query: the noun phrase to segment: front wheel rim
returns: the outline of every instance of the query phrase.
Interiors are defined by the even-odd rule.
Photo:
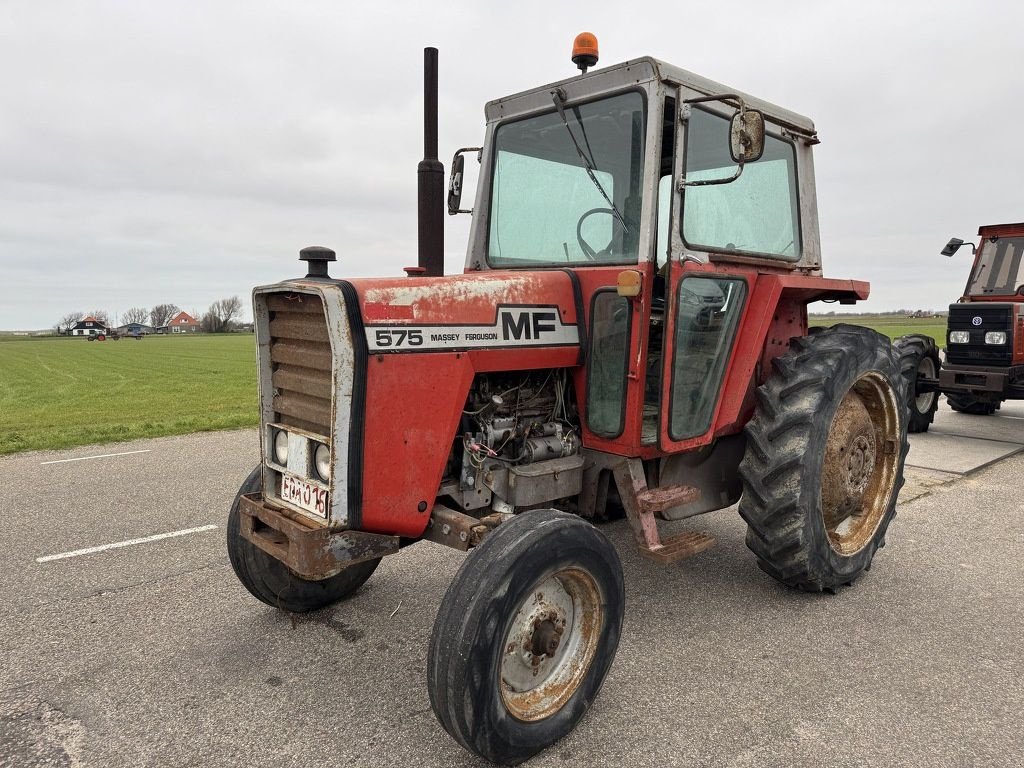
[[[500,673],[500,688],[502,700],[508,712],[521,721],[530,722],[546,719],[559,711],[576,692],[586,677],[595,656],[604,622],[604,609],[597,583],[591,574],[577,566],[559,570],[543,579],[533,587],[519,606],[506,634],[501,650]]]
[[[925,414],[931,410],[938,396],[937,392],[932,391],[920,394],[916,396],[915,403],[918,413]],[[917,378],[925,377],[931,379],[936,379],[936,368],[934,360],[930,357],[924,356],[918,364]]]
[[[850,556],[863,550],[875,535],[891,502],[895,487],[900,456],[900,426],[899,409],[893,389],[887,379],[879,373],[872,371],[861,376],[844,396],[830,426],[822,468],[821,513],[830,546],[841,555]]]

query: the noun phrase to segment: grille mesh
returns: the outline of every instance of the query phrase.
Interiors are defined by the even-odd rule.
[[[1011,307],[1003,304],[986,304],[979,302],[967,306],[954,304],[949,307],[948,331],[968,331],[970,340],[969,344],[948,344],[947,349],[947,361],[952,364],[1004,366],[1011,363],[1013,333]],[[985,333],[991,331],[1005,331],[1007,336],[1007,343],[1002,345],[985,344]],[[981,325],[974,325],[973,320],[976,316],[981,319]]]
[[[331,434],[332,355],[323,305],[320,297],[308,294],[283,293],[269,295],[267,299],[270,321],[270,356],[272,368],[273,406],[276,422],[327,437]]]

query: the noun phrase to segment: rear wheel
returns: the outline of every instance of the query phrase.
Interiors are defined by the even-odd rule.
[[[319,609],[344,598],[356,591],[372,574],[380,562],[380,558],[351,565],[328,579],[313,581],[301,578],[280,562],[243,537],[240,532],[240,496],[262,491],[262,468],[257,467],[248,476],[237,493],[230,510],[227,527],[227,546],[230,562],[237,577],[252,595],[267,604],[289,612],[302,613]]]
[[[908,449],[905,402],[907,385],[888,339],[869,329],[840,324],[813,336],[793,340],[789,350],[774,361],[774,373],[757,392],[757,410],[746,428],[747,451],[739,469],[744,488],[739,512],[748,524],[747,543],[764,571],[786,585],[812,591],[831,590],[852,582],[870,566],[876,550],[884,545],[885,532],[895,512],[896,499],[903,484],[903,464]]]
[[[445,730],[469,751],[499,764],[517,764],[569,733],[593,702],[611,665],[618,644],[624,608],[624,587],[620,561],[612,545],[596,528],[576,516],[553,510],[538,510],[520,514],[495,530],[469,555],[446,593],[435,622],[427,660],[428,687],[432,708]]]
[[[893,345],[899,358],[900,370],[907,383],[907,396],[906,401],[909,409],[908,432],[913,433],[927,432],[930,425],[934,420],[939,394],[937,390],[918,394],[918,378],[938,379],[941,366],[938,348],[932,337],[917,335],[908,335],[897,339]]]
[[[947,394],[947,400],[953,411],[974,415],[991,415],[999,408],[999,404],[969,395],[951,394]]]

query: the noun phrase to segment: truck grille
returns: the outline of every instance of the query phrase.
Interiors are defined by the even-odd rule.
[[[947,344],[947,360],[950,364],[969,365],[1008,366],[1012,363],[1013,327],[1013,305],[1009,304],[977,303],[950,305],[948,324],[948,331],[968,331],[971,337],[968,344]],[[985,344],[985,334],[992,331],[1005,331],[1008,343],[1002,345]],[[982,319],[980,325],[975,325],[973,321],[977,317]]]
[[[330,436],[332,423],[332,355],[324,308],[320,297],[310,294],[283,293],[266,296],[269,315],[271,378],[275,419],[279,423],[324,436]]]

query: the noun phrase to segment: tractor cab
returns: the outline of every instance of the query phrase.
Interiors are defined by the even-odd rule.
[[[975,258],[963,297],[964,301],[979,300],[1024,301],[1024,223],[1015,224],[982,226],[979,230],[980,241],[977,247],[971,246]],[[965,242],[953,237],[942,251],[943,255],[952,256]]]
[[[812,120],[656,59],[640,58],[487,103],[484,147],[459,150],[453,158],[448,213],[472,212],[465,273],[559,271],[570,272],[587,320],[588,370],[577,377],[577,398],[584,410],[584,441],[618,454],[643,455],[690,450],[738,432],[754,405],[750,374],[784,348],[789,336],[806,333],[805,303],[817,296],[851,302],[866,296],[866,285],[822,280],[812,154],[818,140]],[[774,301],[783,293],[779,280],[817,278],[790,309],[773,319],[779,334],[763,362],[744,326],[753,302]],[[482,166],[473,210],[461,209],[464,156],[473,152]],[[730,383],[726,375],[734,359],[745,372]]]

